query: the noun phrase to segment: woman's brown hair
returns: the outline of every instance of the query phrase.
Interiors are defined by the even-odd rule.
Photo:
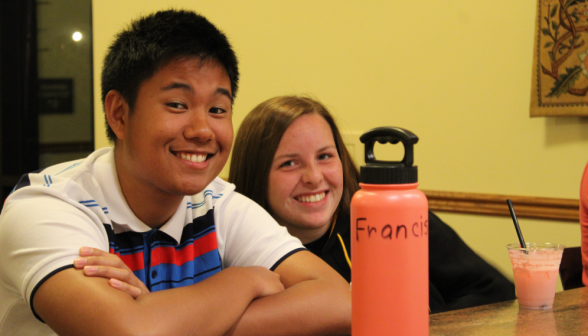
[[[298,118],[303,115],[315,113],[324,118],[330,126],[342,165],[343,171],[343,191],[338,210],[343,211],[349,211],[350,202],[353,195],[359,188],[359,174],[358,170],[345,146],[338,128],[332,116],[324,106],[319,102],[310,98],[294,96],[280,96],[268,100],[255,107],[246,117],[240,127],[235,139],[230,166],[229,181],[236,185],[236,190],[250,198],[271,213],[268,200],[268,184],[270,170],[275,153],[283,135],[290,125]]]

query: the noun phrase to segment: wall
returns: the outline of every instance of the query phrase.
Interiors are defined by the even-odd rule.
[[[358,162],[362,162],[363,151],[357,140],[358,135],[373,127],[391,125],[407,128],[419,136],[415,159],[420,171],[420,181],[422,189],[577,199],[581,174],[588,159],[588,118],[529,118],[529,107],[536,1],[481,0],[477,1],[456,0],[411,2],[389,1],[370,1],[366,3],[351,1],[227,1],[221,2],[176,0],[168,2],[136,0],[123,1],[101,0],[93,2],[94,32],[95,95],[99,97],[99,73],[105,50],[116,32],[138,15],[170,7],[195,9],[207,17],[227,34],[238,54],[242,74],[239,93],[234,108],[234,124],[236,130],[248,111],[260,102],[273,96],[287,94],[308,94],[323,101],[337,117]],[[510,277],[511,272],[505,245],[517,239],[509,218],[439,213],[475,250]],[[577,247],[580,243],[578,224],[535,220],[520,220],[528,241],[551,241]],[[106,146],[100,102],[96,99],[95,129],[97,147]],[[381,147],[378,152],[384,158],[399,154]]]

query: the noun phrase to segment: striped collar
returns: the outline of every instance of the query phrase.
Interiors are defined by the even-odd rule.
[[[94,166],[94,176],[104,193],[104,197],[108,211],[108,216],[112,222],[112,226],[115,233],[119,233],[128,231],[139,232],[146,232],[153,229],[137,218],[128,205],[123,196],[121,188],[118,179],[114,158],[114,151],[112,148],[96,159]],[[204,200],[204,192],[194,196],[185,196],[180,206],[175,213],[159,230],[166,233],[173,238],[179,243],[186,220],[191,221],[189,208],[193,198],[199,198]]]

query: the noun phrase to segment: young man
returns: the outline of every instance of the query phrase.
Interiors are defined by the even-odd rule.
[[[57,165],[23,177],[6,203],[0,218],[0,334],[45,335],[161,334],[236,335],[309,335],[350,333],[351,307],[349,286],[336,272],[306,250],[255,203],[233,191],[234,186],[217,178],[229,155],[233,137],[231,114],[238,81],[237,61],[226,37],[204,18],[192,12],[171,10],[140,18],[118,36],[106,56],[102,77],[102,95],[109,137],[115,147],[98,150],[85,159]],[[97,270],[90,265],[82,271],[72,268],[82,246],[117,254],[150,291],[136,298],[111,286],[107,278],[84,276]]]

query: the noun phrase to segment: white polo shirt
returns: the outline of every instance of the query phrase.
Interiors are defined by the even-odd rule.
[[[124,200],[117,177],[112,148],[103,148],[96,151],[85,159],[56,165],[24,176],[6,202],[0,218],[0,335],[55,335],[50,328],[36,318],[31,308],[36,289],[50,276],[61,270],[73,267],[73,260],[78,257],[80,247],[89,246],[117,254],[152,291],[184,286],[201,281],[225,268],[233,266],[263,266],[272,270],[288,256],[304,248],[298,239],[289,235],[286,229],[278,225],[269,214],[253,201],[234,191],[234,185],[217,178],[199,194],[185,197],[173,217],[159,229],[151,229],[137,218]]]

